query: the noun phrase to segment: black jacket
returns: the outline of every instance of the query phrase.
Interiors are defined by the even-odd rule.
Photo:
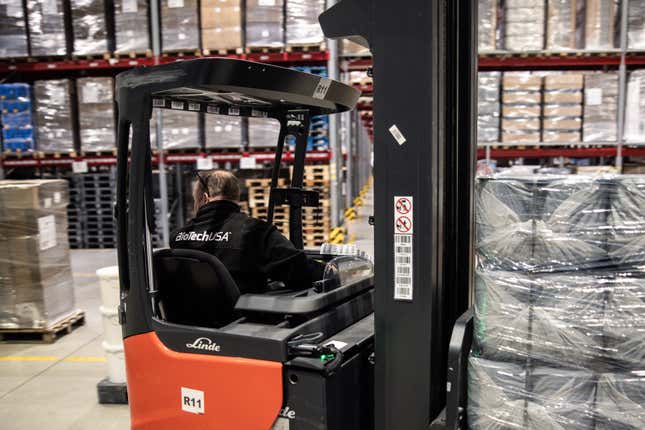
[[[263,293],[267,291],[267,279],[284,282],[289,289],[301,289],[311,287],[311,278],[306,256],[303,251],[299,250],[272,225],[260,220],[252,218],[240,212],[240,207],[234,202],[222,200],[208,203],[199,209],[194,219],[185,226],[171,234],[170,248],[192,249],[206,252],[214,255],[227,267],[242,293]]]

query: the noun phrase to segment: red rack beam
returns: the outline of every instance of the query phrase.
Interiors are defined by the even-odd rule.
[[[598,148],[530,148],[520,149],[516,148],[510,149],[490,149],[490,157],[494,159],[534,158],[546,158],[555,157],[578,158],[615,157],[617,154],[617,147],[600,147]],[[645,156],[645,147],[632,148],[624,147],[622,151],[622,156],[634,156],[641,157]],[[486,152],[485,148],[478,148],[478,159],[486,159]]]

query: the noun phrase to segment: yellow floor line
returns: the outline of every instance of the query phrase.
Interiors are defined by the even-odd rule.
[[[74,362],[105,362],[108,360],[104,357],[94,356],[90,356],[82,357],[84,356],[81,356],[77,357],[69,357],[65,359],[65,361]]]

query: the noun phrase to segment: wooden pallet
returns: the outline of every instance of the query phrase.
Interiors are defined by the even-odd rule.
[[[248,189],[255,188],[260,188],[265,189],[270,186],[271,182],[271,178],[256,178],[252,179],[248,179],[244,182]],[[286,184],[286,180],[283,178],[278,178],[278,186],[283,186]]]
[[[145,51],[123,52],[118,52],[114,53],[114,58],[117,59],[132,59],[149,58],[153,56],[152,50],[145,50]]]
[[[102,53],[77,54],[72,54],[71,58],[73,59],[71,60],[83,60],[87,61],[100,60],[109,60],[112,56],[112,54],[108,52],[104,52]]]
[[[222,49],[203,49],[202,52],[204,56],[223,56],[236,55],[240,55],[244,53],[244,49],[240,47],[236,48]]]
[[[285,51],[288,52],[313,52],[322,51],[326,50],[326,45],[323,41],[323,43],[299,44],[291,44],[286,46]]]
[[[177,57],[201,57],[202,53],[201,49],[178,49],[174,50],[165,50],[161,53],[163,57],[170,57],[168,56]]]
[[[0,329],[0,341],[7,341],[22,342],[27,341],[47,343],[52,343],[60,337],[71,332],[75,329],[85,324],[85,313],[81,310],[76,310],[69,315],[57,321],[46,327],[40,328],[27,328],[5,329]]]
[[[81,155],[84,156],[116,156],[117,154],[117,150],[115,147],[114,149],[108,150],[95,151],[89,150],[81,151]]]
[[[3,158],[10,158],[19,159],[23,158],[36,159],[42,158],[42,154],[36,151],[27,151],[17,150],[13,151],[8,149],[2,152]]]
[[[265,47],[259,46],[253,46],[251,47],[246,47],[244,51],[247,54],[260,53],[264,54],[275,53],[279,53],[284,52],[284,47],[280,46],[281,47],[269,46]]]

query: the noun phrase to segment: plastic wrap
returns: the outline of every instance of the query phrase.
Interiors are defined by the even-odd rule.
[[[278,121],[274,119],[258,118],[249,118],[249,143],[250,147],[276,147],[278,141],[280,130],[280,125]]]
[[[74,151],[73,127],[72,125],[70,91],[71,81],[65,79],[61,80],[50,80],[34,81],[34,94],[36,107],[37,145],[39,151],[48,152],[69,152]]]
[[[30,32],[30,41],[31,55],[35,56],[66,55],[66,39],[64,17],[64,8],[62,0],[27,0],[27,10]]]
[[[74,296],[67,235],[67,215],[66,208],[68,201],[67,182],[63,180],[25,180],[21,181],[0,181],[0,257],[0,328],[43,328],[74,310]]]
[[[100,78],[81,78],[77,80],[81,151],[88,152],[109,151],[114,150],[116,146],[115,129],[114,108],[113,79],[108,77]]]
[[[641,49],[645,48],[645,2],[641,1],[634,1],[629,2],[628,34],[628,48],[633,49]]]
[[[574,143],[580,142],[582,137],[582,113],[583,75],[578,73],[564,73],[545,76],[542,115],[542,138],[543,142]]]
[[[549,50],[568,50],[579,49],[583,47],[584,15],[584,3],[579,0],[549,0],[548,5],[547,32],[547,37],[546,48]]]
[[[500,111],[500,96],[501,72],[480,72],[478,75],[478,140],[481,142],[499,142]]]
[[[503,79],[502,108],[502,141],[511,143],[538,143],[541,139],[541,125],[540,121],[542,97],[542,77],[528,72],[513,72],[504,74]]]
[[[284,44],[284,18],[283,9],[285,0],[248,0],[246,12],[246,45],[249,47],[282,47]]]
[[[208,114],[205,120],[206,148],[243,148],[242,137],[242,119],[238,117],[219,115],[214,115]]]
[[[194,50],[199,49],[199,29],[198,4],[196,0],[162,0],[161,5],[161,15],[162,49],[165,51],[188,50]]]
[[[239,0],[202,0],[201,7],[202,47],[208,50],[230,50],[242,47],[242,18]]]
[[[603,73],[594,73],[585,75],[584,102],[583,131],[583,140],[586,142],[616,142],[617,138],[617,120],[619,81],[617,72],[607,72]]]
[[[586,18],[585,25],[585,48],[588,50],[602,50],[611,49],[616,47],[616,36],[620,28],[620,14],[619,6],[620,0],[585,0],[585,14]]]
[[[372,261],[366,258],[359,256],[344,255],[335,258],[328,262],[325,267],[323,277],[323,283],[333,284],[337,287],[341,287],[349,285],[368,278],[374,276],[374,269]]]
[[[504,14],[505,34],[505,49],[512,51],[529,51],[542,50],[544,47],[544,31],[545,11],[546,5],[544,0],[507,0],[505,6]]]
[[[148,1],[144,0],[117,0],[115,3],[115,28],[116,52],[121,53],[130,53],[143,52],[150,49],[149,27],[148,14]]]
[[[645,143],[645,70],[636,70],[631,73],[629,77],[625,115],[626,115],[625,130],[625,139],[629,142]]]
[[[478,5],[478,18],[479,22],[478,27],[478,49],[483,52],[495,50],[497,46],[497,12],[498,0],[479,0]]]
[[[642,371],[631,374],[622,374],[608,373],[600,375],[597,386],[596,411],[596,430],[636,430],[645,428],[645,375]]]
[[[105,4],[104,0],[71,0],[72,18],[72,22],[74,37],[74,47],[73,54],[78,55],[103,54],[108,52],[108,46],[105,13]]]
[[[318,21],[318,17],[325,9],[325,0],[286,0],[286,44],[291,45],[322,44],[324,40],[322,29]]]
[[[162,112],[162,130],[161,130],[163,146],[164,149],[175,149],[196,148],[200,148],[199,133],[199,115],[193,112],[163,109]]]
[[[0,84],[0,103],[2,131],[2,146],[5,151],[29,151],[33,149],[34,145],[34,132],[32,122],[32,105],[30,88],[28,84],[20,83],[16,84]]]
[[[28,56],[28,50],[23,5],[22,0],[0,0],[0,57],[4,58],[11,57],[24,57]]]
[[[468,393],[469,399],[468,418],[469,428],[480,430],[525,429],[537,430],[548,429],[561,429],[594,430],[594,400],[595,388],[594,375],[587,371],[540,367],[528,369],[524,366],[475,358],[471,357],[469,361],[468,378]]]

